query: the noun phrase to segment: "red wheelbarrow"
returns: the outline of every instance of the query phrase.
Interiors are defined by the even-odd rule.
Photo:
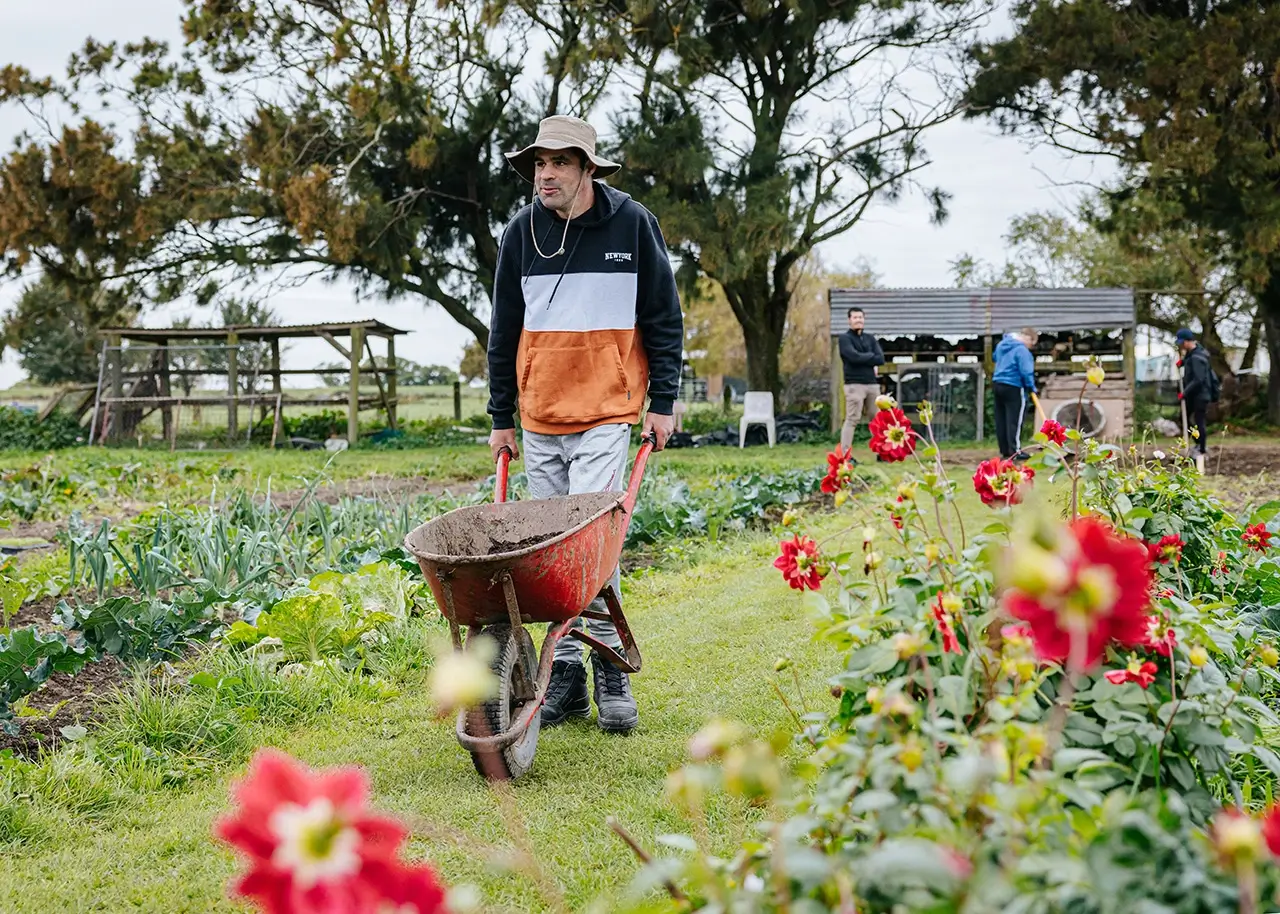
[[[641,670],[641,657],[610,580],[618,563],[652,442],[645,440],[636,456],[626,492],[603,492],[515,502],[506,502],[510,451],[499,452],[494,504],[459,508],[415,528],[404,540],[405,549],[414,555],[449,625],[454,650],[470,650],[480,636],[490,636],[498,647],[490,666],[499,683],[498,696],[478,707],[458,712],[456,735],[482,775],[495,779],[515,779],[532,768],[556,644],[566,635],[590,645],[606,661],[631,674]],[[623,654],[571,624],[580,617],[613,621],[622,642]],[[538,656],[524,624],[552,623]],[[587,609],[597,596],[603,597],[608,613]],[[468,628],[465,647],[461,629]]]

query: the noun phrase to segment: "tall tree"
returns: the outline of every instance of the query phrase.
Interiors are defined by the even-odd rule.
[[[1117,156],[1142,187],[1175,205],[1190,220],[1225,237],[1257,302],[1273,367],[1267,398],[1270,421],[1280,421],[1280,360],[1280,116],[1280,4],[1237,1],[1192,4],[1153,0],[1029,0],[1014,8],[1014,36],[973,49],[976,72],[968,98],[975,112],[988,111],[1008,130],[1025,130],[1068,149]]]
[[[615,55],[625,55],[636,75],[633,99],[616,118],[619,153],[625,165],[618,182],[659,215],[668,242],[682,258],[682,275],[688,289],[701,274],[719,284],[744,334],[750,387],[779,393],[780,359],[795,270],[805,255],[854,226],[874,200],[894,199],[917,185],[917,175],[930,162],[921,143],[927,131],[957,114],[957,98],[939,58],[966,39],[988,7],[983,1],[875,3],[863,0],[729,2],[714,0],[625,4],[619,0]],[[935,219],[944,218],[944,191],[922,188],[933,205]]]
[[[96,130],[102,159],[121,172],[117,223],[131,227],[117,237],[86,218],[83,228],[95,246],[120,254],[98,277],[162,301],[190,291],[206,302],[230,280],[286,270],[295,282],[317,274],[352,278],[366,294],[416,297],[439,306],[483,342],[497,251],[497,233],[529,194],[500,155],[528,140],[539,117],[559,111],[586,112],[602,91],[609,63],[587,53],[596,6],[590,0],[428,3],[412,0],[184,0],[185,51],[176,55],[163,43],[101,44],[90,39],[69,65],[69,80],[60,84],[8,67],[0,80],[0,98],[25,104],[40,116],[42,104],[103,97],[130,127],[125,139],[87,119],[75,131]],[[6,231],[0,222],[0,249],[16,264],[37,256],[70,263],[56,236]],[[25,165],[26,186],[15,186],[11,198],[50,181],[55,138],[47,136],[10,157],[10,171]],[[24,225],[73,221],[73,200],[46,195],[23,208]],[[530,64],[534,24],[548,45],[542,60]],[[126,204],[141,214],[129,224]]]
[[[89,286],[63,282],[46,275],[25,288],[10,311],[0,316],[0,348],[6,345],[16,350],[22,368],[32,380],[44,384],[58,384],[70,382],[89,383],[97,380],[102,342],[96,332],[106,326],[127,326],[133,322],[137,313],[116,297]]]

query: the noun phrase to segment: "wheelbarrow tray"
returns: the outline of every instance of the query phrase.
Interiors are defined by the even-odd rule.
[[[509,574],[524,623],[562,623],[579,615],[602,590],[618,564],[629,520],[628,492],[605,492],[471,506],[456,509],[414,529],[404,540],[405,548],[414,555],[444,615],[460,626],[497,624],[509,620],[502,579]]]

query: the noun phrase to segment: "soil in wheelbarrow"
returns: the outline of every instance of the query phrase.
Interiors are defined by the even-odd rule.
[[[514,542],[495,540],[491,542],[487,555],[496,555],[519,551],[554,538],[555,534],[549,535],[539,534],[537,535],[529,536]]]
[[[452,557],[487,557],[525,550],[579,527],[617,506],[620,494],[611,492],[575,495],[557,499],[512,502],[501,506],[473,506],[448,513],[427,523],[410,534],[408,541],[414,553]]]

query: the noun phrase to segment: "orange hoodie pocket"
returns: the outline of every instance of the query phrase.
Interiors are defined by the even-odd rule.
[[[532,419],[543,422],[581,423],[607,419],[619,419],[634,410],[618,347],[612,342],[558,348],[530,348],[519,394],[523,411]]]

